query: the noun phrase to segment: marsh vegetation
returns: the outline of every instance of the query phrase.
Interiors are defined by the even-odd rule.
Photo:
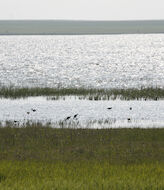
[[[114,100],[118,98],[124,100],[146,99],[151,99],[155,100],[162,99],[164,98],[164,88],[144,88],[136,89],[138,88],[124,89],[110,89],[80,88],[30,88],[21,88],[5,87],[1,87],[0,90],[0,97],[7,98],[24,98],[32,96],[54,96],[49,99],[59,99],[60,97],[69,96],[78,96],[80,100],[81,99],[98,100]]]

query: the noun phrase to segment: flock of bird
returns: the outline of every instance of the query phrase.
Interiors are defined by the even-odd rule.
[[[80,114],[75,114],[73,117],[73,119],[77,119],[77,116]],[[71,116],[67,116],[69,117],[65,118],[65,121],[71,119]]]
[[[38,110],[31,108],[32,113],[33,112],[36,112]],[[14,120],[14,123],[18,123],[20,121]],[[29,115],[30,113],[30,111],[25,112]]]
[[[71,119],[71,116],[69,116],[65,118],[65,122],[66,121]],[[75,114],[73,117],[73,119],[77,119],[77,116],[80,114]],[[109,110],[110,110],[113,108],[111,107],[106,108]],[[131,121],[131,119],[129,118],[126,119],[129,121]],[[128,108],[131,110],[132,110],[132,107]]]
[[[66,121],[67,121],[71,119],[72,118],[73,119],[77,119],[77,116],[80,114],[76,114],[73,116],[68,116],[63,120]],[[33,112],[36,112],[38,110],[31,108],[32,113]],[[14,122],[15,124],[19,122],[20,121],[14,120]],[[110,110],[113,108],[111,107],[106,108],[109,110]],[[25,113],[27,113],[29,116],[30,112],[31,111],[29,111]],[[131,121],[131,119],[129,118],[126,119],[129,121]],[[132,107],[128,108],[131,110],[132,110]]]
[[[129,118],[127,118],[128,122],[130,122],[132,120]],[[109,110],[110,110],[113,108],[111,107],[106,108]],[[128,108],[131,110],[132,110],[132,107]]]

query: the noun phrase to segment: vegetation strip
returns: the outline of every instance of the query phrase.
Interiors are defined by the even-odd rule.
[[[58,161],[65,161],[69,162],[76,161],[90,161],[94,160],[96,161],[100,161],[106,160],[112,164],[135,164],[160,162],[164,162],[164,128],[150,129],[141,129],[137,128],[129,129],[124,128],[116,129],[78,129],[54,128],[43,126],[40,124],[29,124],[28,126],[20,128],[16,127],[0,127],[0,160],[26,160],[47,161],[51,162]]]
[[[151,99],[155,100],[162,99],[164,98],[164,88],[145,88],[137,89],[133,88],[129,89],[99,89],[71,88],[14,88],[10,87],[10,88],[5,87],[1,87],[0,90],[0,97],[9,98],[24,98],[32,96],[54,96],[54,98],[58,99],[59,97],[66,96],[74,95],[75,96],[79,96],[82,98],[92,100],[102,100],[114,99],[118,98],[126,100],[140,99],[144,98],[145,99]]]
[[[62,190],[73,190],[77,189],[82,190],[120,190],[124,189],[139,190],[137,189],[145,190],[149,189],[154,190],[158,189],[163,190],[164,184],[164,128],[159,129],[99,129],[57,129],[44,126],[40,124],[28,124],[30,125],[23,128],[11,127],[0,127],[0,189],[7,190],[22,190],[26,189],[31,190],[38,190],[42,189],[47,190],[53,189]]]

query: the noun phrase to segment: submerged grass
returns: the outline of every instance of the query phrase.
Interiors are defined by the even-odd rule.
[[[24,189],[33,190],[67,190],[105,190],[139,190],[137,189],[146,190],[164,190],[164,128],[159,129],[141,129],[137,128],[133,129],[64,129],[59,129],[53,128],[39,124],[30,124],[25,127],[19,128],[9,124],[7,127],[0,127],[0,190],[26,190]]]
[[[164,88],[145,88],[137,89],[133,88],[129,89],[99,89],[71,88],[23,88],[1,87],[0,90],[0,97],[9,98],[25,98],[31,96],[54,96],[54,99],[57,99],[63,96],[71,96],[69,95],[79,96],[79,98],[93,100],[105,100],[114,99],[118,98],[126,100],[139,99],[145,98],[146,99],[152,99],[156,100],[164,98]]]

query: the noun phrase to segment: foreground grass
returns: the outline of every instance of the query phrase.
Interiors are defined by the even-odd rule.
[[[0,161],[0,170],[1,174],[0,181],[0,189],[7,190],[59,190],[124,190],[163,190],[164,188],[164,164],[155,163],[153,164],[127,165],[110,165],[107,161],[99,162],[91,161],[93,162],[75,162],[67,163],[59,162],[55,163],[31,162],[14,162]]]
[[[55,129],[48,127],[44,127],[39,124],[35,125],[34,124],[21,128],[11,127],[9,126],[0,128],[0,189],[7,190],[22,190],[26,189],[35,190],[49,190],[58,189],[65,190],[67,189],[72,190],[77,189],[82,190],[99,190],[103,189],[110,190],[123,190],[121,189],[130,190],[157,190],[164,190],[164,128],[160,129],[103,129],[99,130],[89,129]]]
[[[148,99],[152,99],[156,100],[164,98],[164,88],[148,88],[134,89],[136,88],[128,89],[95,89],[75,88],[11,88],[1,87],[0,90],[0,97],[11,98],[23,98],[31,96],[54,96],[54,99],[57,99],[63,96],[67,96],[71,95],[78,96],[81,98],[92,100],[105,100],[114,99],[118,98],[126,100],[139,99],[145,98]]]

